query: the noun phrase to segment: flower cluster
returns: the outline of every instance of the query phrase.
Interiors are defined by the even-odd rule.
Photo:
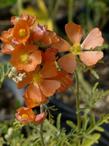
[[[65,30],[68,37],[72,44],[70,44],[65,40],[52,31],[48,30],[46,26],[40,25],[35,17],[26,15],[23,15],[19,17],[12,17],[11,22],[13,26],[8,31],[4,31],[1,35],[0,39],[1,39],[3,43],[1,52],[5,54],[10,54],[11,57],[10,62],[11,64],[17,72],[16,79],[13,79],[16,81],[18,88],[25,88],[24,99],[27,107],[22,107],[17,110],[16,117],[21,123],[25,124],[29,122],[42,123],[46,116],[46,113],[44,112],[36,115],[32,109],[43,104],[47,103],[50,96],[52,96],[56,93],[63,92],[67,90],[72,84],[72,76],[77,66],[77,62],[76,58],[78,57],[86,66],[92,66],[96,64],[103,56],[103,52],[94,50],[97,47],[103,45],[103,40],[102,36],[101,31],[97,28],[92,29],[84,41],[80,44],[81,39],[83,34],[83,31],[80,25],[75,24],[71,22],[65,25]]]

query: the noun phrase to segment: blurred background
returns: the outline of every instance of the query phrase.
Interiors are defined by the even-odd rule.
[[[84,34],[86,34],[94,27],[99,27],[103,33],[103,35],[105,39],[105,44],[109,43],[109,0],[0,0],[0,35],[3,30],[7,30],[11,26],[10,21],[11,16],[16,15],[18,16],[22,14],[22,13],[26,13],[37,17],[37,20],[48,27],[48,29],[56,31],[59,35],[64,37],[66,39],[64,27],[67,22],[72,21],[76,23],[81,25],[84,29]],[[90,70],[87,71],[83,74],[80,70],[79,75],[80,82],[81,88],[81,96],[83,97],[89,94],[90,90],[92,87],[92,85],[96,83],[96,81],[100,82],[99,86],[98,86],[100,90],[104,90],[104,91],[109,89],[109,50],[107,45],[104,51],[104,57],[103,62],[101,62],[93,68],[96,69],[96,73],[95,70],[90,71]],[[23,95],[23,90],[18,90],[15,85],[15,83],[6,78],[5,82],[3,78],[0,80],[4,81],[1,87],[0,92],[0,120],[1,122],[5,120],[11,119],[14,117],[15,109],[24,104],[23,102],[22,93]],[[57,95],[54,96],[53,100],[59,99],[61,101],[66,104],[70,107],[75,107],[75,92],[72,87],[65,93]],[[93,109],[97,115],[101,114],[102,113],[109,113],[109,91],[107,94],[107,91],[105,95],[104,93],[104,99],[96,104],[96,108]],[[0,61],[1,63],[7,61],[10,57],[5,55],[5,56],[0,54]],[[7,66],[6,67],[6,63],[0,70],[0,72],[2,76],[5,71]],[[83,108],[84,104],[83,98],[81,101],[81,108],[82,106]]]

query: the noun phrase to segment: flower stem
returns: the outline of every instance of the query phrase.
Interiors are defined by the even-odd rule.
[[[80,116],[80,103],[79,90],[79,82],[78,73],[76,70],[75,74],[76,80],[76,109],[77,119],[77,123],[78,131],[81,127],[81,122],[80,119],[81,121]],[[80,141],[82,140],[78,139],[77,144],[77,146],[80,146],[81,141],[80,143]]]
[[[43,146],[45,146],[43,134],[43,123],[41,123],[40,128],[40,132],[41,144]],[[43,105],[40,105],[40,113],[44,112],[43,111]]]
[[[20,16],[22,12],[22,0],[17,0],[17,4],[18,14]]]
[[[76,110],[77,116],[77,120],[78,130],[80,127],[80,103],[79,90],[79,82],[78,73],[76,71]]]
[[[71,22],[73,17],[73,13],[74,5],[74,0],[68,0],[68,22]]]

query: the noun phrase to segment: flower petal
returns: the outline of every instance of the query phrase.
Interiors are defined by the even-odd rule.
[[[73,73],[75,71],[76,65],[76,60],[74,55],[70,53],[66,55],[65,55],[58,60],[58,62],[61,68],[65,71],[69,73]]]
[[[41,55],[41,51],[37,50],[35,50],[31,55],[30,53],[29,62],[26,66],[26,63],[24,66],[23,63],[20,67],[19,65],[19,70],[25,70],[27,72],[34,71],[37,65],[41,63],[42,58]]]
[[[46,30],[44,34],[42,40],[41,38],[41,42],[42,42],[44,46],[49,46],[58,42],[59,40],[59,38],[55,32],[48,30]]]
[[[57,75],[57,70],[55,62],[45,62],[45,63],[41,71],[41,76],[42,74],[43,78],[49,78],[53,77]]]
[[[2,48],[1,53],[6,54],[11,54],[14,49],[14,47],[10,44],[4,44],[0,47]]]
[[[54,95],[54,94],[59,87],[60,87],[60,83],[58,81],[54,80],[43,80],[41,84],[40,83],[40,88],[43,94],[47,97]]]
[[[89,49],[94,49],[96,47],[102,46],[104,41],[104,39],[103,39],[101,31],[100,32],[99,28],[95,28],[91,30],[86,38],[83,42],[81,46],[82,48]]]
[[[83,32],[81,26],[76,24],[72,22],[70,22],[65,25],[65,30],[68,37],[72,43],[80,43],[82,36]]]
[[[47,98],[42,94],[40,89],[38,85],[39,84],[33,84],[35,85],[32,84],[30,85],[29,86],[26,90],[25,95],[24,93],[24,97],[27,107],[32,108],[33,108],[40,105],[41,104],[43,104],[47,102]]]
[[[46,117],[46,113],[42,112],[44,113],[41,113],[37,115],[36,115],[35,119],[35,123],[40,124],[44,121]]]
[[[80,58],[81,60],[85,65],[90,66],[94,65],[100,60],[103,58],[103,52],[101,51],[85,51],[87,52],[83,52],[80,54]]]
[[[9,28],[11,29],[8,29],[8,31],[3,31],[0,37],[0,40],[4,42],[2,43],[10,44],[12,39],[12,36],[13,28]]]
[[[72,84],[73,83],[72,76],[65,72],[61,71],[59,71],[57,76],[54,78],[61,83],[61,85],[59,89],[56,90],[61,93],[66,91]]]
[[[39,25],[39,24],[35,23],[32,27],[32,30],[30,40],[35,41],[36,42],[41,40],[42,39],[44,34],[46,30],[44,26]]]
[[[69,50],[70,46],[71,47],[69,43],[65,40],[61,38],[60,38],[59,42],[56,43],[51,46],[54,48],[55,48],[60,52],[70,51]]]
[[[49,62],[47,61],[51,62],[49,61],[55,61],[56,59],[56,55],[58,51],[57,49],[53,48],[48,48],[43,54],[42,52],[42,57],[44,62]]]

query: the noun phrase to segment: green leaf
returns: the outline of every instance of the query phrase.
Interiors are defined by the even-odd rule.
[[[95,118],[95,117],[94,113],[91,113],[90,120],[91,125],[95,125],[95,121],[96,123]]]
[[[60,130],[61,128],[61,120],[62,114],[60,113],[57,118],[57,122],[56,126],[57,124],[57,129]]]
[[[90,70],[90,71],[93,76],[97,79],[99,79],[99,76],[97,72],[93,69]]]
[[[1,87],[3,82],[8,75],[8,74],[10,70],[11,66],[9,63],[5,62],[5,63],[0,64],[0,87]]]
[[[67,120],[66,122],[68,126],[69,126],[73,129],[75,130],[77,127],[72,121]]]
[[[89,137],[83,140],[83,142],[81,146],[91,146],[95,143],[97,143],[100,137],[100,134],[96,133],[92,135],[89,135]]]
[[[96,130],[100,132],[103,132],[105,130],[101,127],[96,127]]]

